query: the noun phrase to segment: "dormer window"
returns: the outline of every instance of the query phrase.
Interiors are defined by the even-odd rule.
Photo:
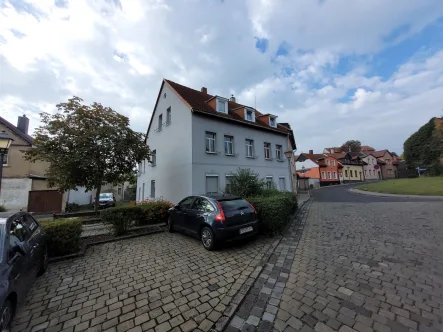
[[[269,122],[271,127],[276,127],[276,118],[274,117],[270,117],[270,122]]]
[[[217,112],[219,112],[227,114],[228,112],[228,104],[227,99],[224,99],[217,97],[217,101],[216,105],[217,109]]]
[[[253,113],[253,112],[249,110],[247,111],[246,112],[246,120],[251,121],[252,121]]]
[[[253,122],[255,122],[255,110],[250,108],[246,108],[245,106],[245,111],[244,109],[245,114],[244,116],[245,120]]]

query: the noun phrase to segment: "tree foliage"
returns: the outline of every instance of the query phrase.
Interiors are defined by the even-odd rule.
[[[237,195],[241,197],[247,197],[260,195],[266,187],[266,184],[264,180],[259,178],[259,174],[255,173],[249,168],[238,168],[236,173],[231,173],[229,179],[229,185],[225,189],[225,193]]]
[[[430,174],[442,174],[443,172],[440,159],[443,155],[443,125],[440,125],[440,121],[443,119],[433,118],[430,121],[421,127],[404,142],[404,155],[409,170],[414,170],[418,167],[425,167],[429,169]],[[435,126],[438,122],[440,126]]]
[[[131,177],[138,162],[150,158],[150,151],[143,138],[143,134],[135,132],[129,127],[129,119],[110,108],[97,103],[90,105],[82,105],[83,100],[78,97],[73,97],[66,103],[57,104],[58,112],[54,114],[44,113],[40,114],[43,125],[36,129],[34,142],[35,148],[25,152],[25,158],[31,161],[42,160],[50,163],[47,173],[49,186],[58,187],[62,191],[82,186],[89,190],[97,188],[96,201],[100,194],[102,184],[109,183],[115,184],[123,182]]]
[[[360,152],[361,150],[361,142],[357,140],[349,140],[342,144],[341,149],[344,152]]]

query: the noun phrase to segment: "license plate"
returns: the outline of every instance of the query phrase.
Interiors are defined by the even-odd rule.
[[[246,233],[251,232],[253,231],[253,227],[251,226],[249,227],[248,227],[240,229],[240,234],[242,234]]]

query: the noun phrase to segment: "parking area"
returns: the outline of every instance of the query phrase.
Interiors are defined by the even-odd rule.
[[[219,318],[226,307],[271,246],[272,239],[259,238],[242,245],[229,246],[221,250],[209,252],[202,247],[199,241],[182,234],[157,233],[153,235],[101,245],[89,248],[84,257],[52,264],[46,273],[36,281],[25,302],[17,314],[12,331],[28,332],[41,331],[51,332],[60,331],[157,331],[208,331]]]

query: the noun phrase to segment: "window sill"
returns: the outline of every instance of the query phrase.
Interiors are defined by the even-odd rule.
[[[269,161],[273,161],[273,158],[265,158],[265,160]]]
[[[282,159],[275,159],[279,162],[284,162],[284,160]]]
[[[230,157],[237,157],[238,155],[238,153],[234,153],[230,154],[225,153],[225,156]]]
[[[217,155],[220,153],[216,152],[213,152],[205,151],[206,154],[213,155]]]
[[[246,156],[246,158],[251,159],[258,159],[258,156]]]

